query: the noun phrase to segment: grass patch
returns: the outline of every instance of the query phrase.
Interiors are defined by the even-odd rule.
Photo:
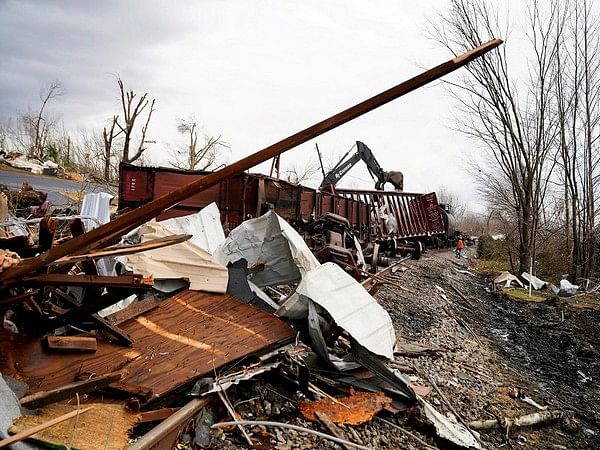
[[[503,292],[508,298],[519,301],[540,302],[545,301],[549,296],[533,290],[530,297],[527,289],[519,288],[501,288],[501,292]]]

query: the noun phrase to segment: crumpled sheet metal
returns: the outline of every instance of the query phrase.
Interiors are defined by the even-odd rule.
[[[155,280],[155,288],[169,293],[173,280],[182,279],[189,280],[189,289],[217,293],[226,293],[228,278],[228,269],[212,261],[211,254],[189,241],[181,243],[119,258],[128,268],[145,276],[153,276]],[[142,237],[142,242],[149,240],[167,236],[173,234],[159,222],[149,222],[138,229],[137,233]],[[165,284],[161,289],[161,280],[168,280]]]
[[[220,213],[216,203],[213,202],[197,213],[185,216],[177,217],[158,222],[165,228],[175,234],[192,234],[190,242],[212,254],[223,241],[225,241],[225,236],[220,218]]]
[[[302,296],[309,298],[328,312],[335,322],[352,336],[355,340],[372,353],[392,359],[395,340],[395,334],[392,321],[389,315],[359,283],[335,263],[326,263],[307,273],[298,286],[296,291],[299,296],[293,296],[281,305],[276,314],[285,317],[292,315],[297,317],[298,311],[304,304],[307,309],[307,302],[302,300]],[[294,306],[292,313],[288,314],[290,304]]]
[[[463,425],[455,421],[453,422],[433,408],[430,404],[420,397],[417,396],[418,401],[422,406],[426,416],[433,424],[438,435],[443,438],[448,440],[461,447],[468,448],[473,448],[480,449],[481,447],[477,439],[479,436],[476,432],[468,429]]]
[[[359,425],[368,422],[380,411],[384,408],[392,404],[392,399],[388,397],[382,392],[364,392],[360,391],[353,393],[347,397],[337,398],[337,403],[333,401],[329,398],[325,398],[317,401],[304,401],[299,403],[299,410],[306,419],[313,421],[318,421],[316,413],[325,413],[331,420],[334,424]]]
[[[234,262],[243,258],[247,260],[249,268],[264,264],[264,269],[257,272],[248,278],[257,286],[261,287],[280,284],[287,284],[299,281],[304,274],[320,265],[300,235],[283,219],[272,210],[260,217],[246,221],[232,231],[227,238],[215,251],[213,255],[213,260],[225,266],[230,262]]]

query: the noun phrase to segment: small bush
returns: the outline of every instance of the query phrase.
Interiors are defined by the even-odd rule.
[[[488,259],[507,259],[508,252],[507,254],[506,242],[504,239],[500,240],[495,240],[489,235],[484,235],[479,238],[478,246],[477,250],[479,258]]]

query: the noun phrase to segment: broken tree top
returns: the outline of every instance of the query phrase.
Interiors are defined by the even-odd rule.
[[[301,144],[341,125],[452,72],[497,47],[503,42],[499,39],[494,39],[472,50],[454,58],[349,108],[240,160],[159,198],[83,235],[72,239],[38,256],[9,269],[0,275],[0,282],[21,276],[51,263],[64,256],[86,252],[100,246],[106,241],[119,236],[142,224],[194,194],[283,153]]]

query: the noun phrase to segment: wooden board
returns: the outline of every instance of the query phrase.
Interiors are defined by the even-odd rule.
[[[92,373],[99,375],[123,369],[125,374],[121,382],[153,391],[152,401],[201,377],[213,374],[214,369],[248,355],[262,352],[292,340],[296,332],[277,317],[240,302],[228,295],[219,295],[190,291],[184,291],[160,304],[153,310],[122,323],[120,327],[132,337],[133,346],[126,348],[99,341],[96,354],[60,354],[47,352],[40,340],[31,340],[15,335],[0,336],[0,372],[21,379],[30,385],[30,393],[52,389],[71,382],[81,373]]]
[[[96,352],[97,348],[97,341],[95,337],[73,336],[47,336],[47,346],[50,351],[59,352]]]

